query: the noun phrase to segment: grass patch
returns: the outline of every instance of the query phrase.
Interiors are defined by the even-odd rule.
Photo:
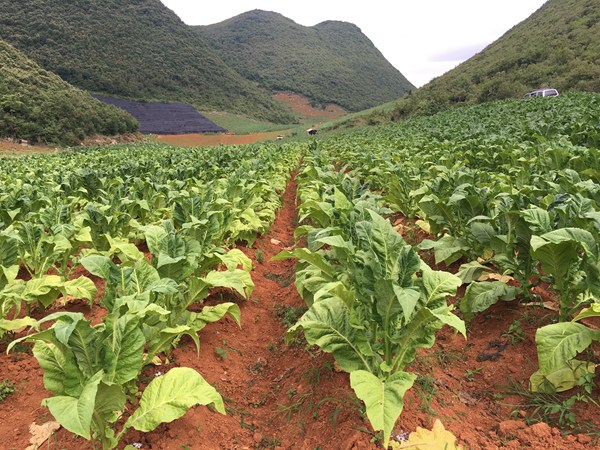
[[[270,131],[287,130],[293,127],[295,125],[275,124],[270,122],[257,120],[227,112],[202,112],[206,117],[218,125],[228,130],[237,134],[247,134],[265,132]]]

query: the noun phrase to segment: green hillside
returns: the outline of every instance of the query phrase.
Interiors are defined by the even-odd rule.
[[[87,136],[99,134],[110,135],[134,131],[138,128],[135,119],[120,109],[106,105],[95,99],[89,94],[73,87],[56,75],[41,68],[34,62],[6,42],[0,40],[0,137],[6,137],[26,139],[32,142],[73,145],[78,143]]]
[[[530,17],[513,28],[478,54],[399,101],[392,115],[394,119],[417,115],[430,114],[460,104],[472,104],[497,99],[520,98],[527,92],[537,88],[554,87],[560,92],[575,91],[600,92],[600,2],[596,0],[550,0]]]
[[[268,94],[230,68],[210,50],[201,38],[158,0],[18,0],[0,0],[0,36],[33,59],[46,69],[53,71],[75,86],[95,92],[132,99],[182,101],[194,104],[200,110],[214,109],[246,114],[258,118],[281,122],[292,120],[290,114],[279,104],[273,101]]]
[[[194,27],[224,61],[246,78],[257,82],[272,91],[290,91],[301,94],[318,103],[335,103],[350,111],[361,110],[399,97],[415,87],[401,73],[390,64],[358,27],[347,22],[327,21],[312,27],[302,26],[277,13],[253,10],[214,25]]]

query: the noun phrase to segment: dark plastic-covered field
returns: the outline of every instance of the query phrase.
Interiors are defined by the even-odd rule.
[[[128,101],[99,95],[93,96],[102,102],[116,106],[128,112],[137,119],[140,125],[140,132],[154,134],[185,134],[192,133],[225,132],[224,128],[220,127],[196,111],[192,105],[180,103],[156,103]]]

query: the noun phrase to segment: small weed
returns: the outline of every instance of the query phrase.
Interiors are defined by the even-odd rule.
[[[320,382],[321,378],[321,369],[318,367],[310,367],[312,368],[306,370],[303,374],[303,378],[305,378],[309,384],[313,386],[317,386]]]
[[[289,328],[293,326],[298,320],[306,311],[306,306],[295,307],[288,305],[278,305],[276,311],[276,316],[280,319],[283,326]]]
[[[584,384],[582,391],[584,391],[568,397],[556,394],[548,394],[534,393],[509,377],[509,385],[507,386],[505,395],[516,395],[522,398],[523,401],[516,405],[510,405],[513,409],[511,414],[515,415],[522,410],[530,411],[530,416],[524,420],[528,424],[544,422],[552,426],[556,426],[562,430],[569,429],[574,432],[582,432],[586,431],[587,427],[579,421],[573,409],[576,403],[580,402],[585,403],[591,403],[598,407],[600,407],[596,400],[586,392],[588,390]]]
[[[474,381],[474,376],[476,375],[480,375],[482,370],[482,368],[476,368],[474,369],[466,370],[465,372],[465,376],[467,380],[467,381],[472,382]]]
[[[344,390],[341,390],[341,398],[331,397],[324,398],[317,403],[315,410],[315,414],[318,414],[318,411],[323,404],[328,403],[333,403],[337,405],[330,417],[331,419],[334,432],[336,432],[338,421],[338,416],[341,411],[352,411],[364,421],[366,418],[365,408],[363,403],[355,396]]]
[[[28,344],[22,343],[18,343],[13,346],[11,352],[13,356],[12,357],[13,362],[15,362],[19,361],[23,359],[24,355],[29,355],[30,357],[33,353],[32,352],[32,346]]]
[[[509,326],[508,331],[503,334],[502,336],[508,339],[511,345],[514,345],[518,343],[522,342],[526,339],[526,335],[521,327],[521,320],[515,319]]]
[[[264,251],[260,249],[256,249],[254,253],[255,258],[258,263],[260,264],[264,264]]]
[[[418,409],[424,412],[429,416],[428,419],[432,416],[437,415],[436,411],[432,408],[431,403],[436,393],[435,378],[430,375],[423,375],[416,379],[415,385],[417,389],[416,391],[421,399]]]
[[[233,347],[224,340],[223,339],[222,344],[223,346],[232,351],[235,352],[241,356],[243,356],[243,353],[239,350]]]
[[[275,437],[268,438],[268,437],[263,436],[262,440],[259,442],[255,448],[260,449],[262,448],[273,449],[281,444],[281,441],[279,440]]]
[[[228,351],[218,346],[215,347],[215,352],[218,358],[224,361],[227,357],[228,355]]]
[[[260,357],[259,357],[255,363],[249,367],[250,372],[257,375],[262,373],[264,371],[266,364],[264,360]]]
[[[2,381],[4,382],[0,382],[0,402],[5,401],[6,397],[15,392],[16,388],[14,384],[8,381]]]
[[[453,361],[463,360],[463,356],[457,353],[450,352],[440,348],[435,350],[435,355],[437,360],[440,367],[445,370],[447,366],[451,365]]]
[[[272,353],[276,353],[278,350],[277,344],[273,342],[271,342],[267,345],[267,349]]]
[[[266,403],[266,396],[263,396],[258,400],[254,402],[251,403],[251,406],[255,407],[253,408],[258,408],[262,406]]]

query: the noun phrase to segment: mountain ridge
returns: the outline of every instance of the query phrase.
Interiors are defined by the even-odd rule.
[[[291,114],[281,105],[272,100],[268,93],[239,75],[210,50],[204,41],[172,11],[157,0],[134,0],[127,2],[114,0],[21,0],[17,2],[10,0],[0,0],[0,36],[26,54],[46,69],[54,72],[78,87],[94,92],[135,100],[181,101],[191,103],[201,110],[225,110],[282,123],[292,120]]]
[[[455,68],[434,79],[407,97],[400,99],[391,116],[393,120],[418,115],[427,115],[458,105],[479,103],[492,100],[521,97],[527,92],[538,88],[553,87],[561,92],[574,91],[600,92],[600,3],[596,0],[549,0],[530,16],[509,30],[505,34],[472,57]]]
[[[323,104],[334,103],[352,111],[363,109],[393,99],[410,91],[415,87],[395,68],[385,58],[358,26],[347,22],[333,20],[325,21],[311,27],[300,25],[279,13],[254,9],[216,24],[193,27],[222,59],[244,77],[257,82],[273,92],[289,91],[306,96],[314,102]]]
[[[91,95],[72,86],[53,73],[45,70],[5,41],[0,40],[0,136],[23,139],[33,142],[40,142],[52,144],[77,145],[86,137],[98,134],[109,135],[131,132],[137,130],[137,123],[133,117],[118,108],[106,105],[95,99]]]

